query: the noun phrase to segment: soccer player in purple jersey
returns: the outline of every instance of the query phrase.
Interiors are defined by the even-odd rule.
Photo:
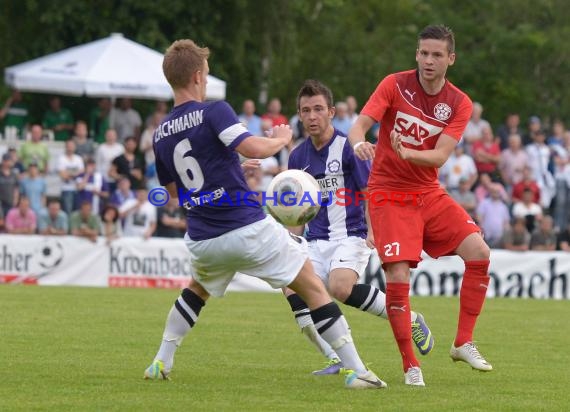
[[[309,259],[304,240],[291,234],[271,217],[266,215],[258,203],[252,202],[251,206],[236,205],[233,201],[216,203],[211,202],[197,203],[186,199],[188,228],[185,241],[191,256],[191,280],[169,312],[160,347],[151,365],[145,370],[144,377],[148,379],[167,379],[172,369],[175,351],[196,321],[209,296],[222,296],[237,271],[265,280],[274,288],[288,287],[300,295],[310,308],[310,315],[321,337],[335,349],[347,370],[345,386],[349,388],[382,388],[387,385],[363,364],[352,340],[349,327],[338,306],[331,299],[317,276]],[[179,197],[179,193],[205,192],[214,194],[213,198],[235,200],[239,193],[248,191],[237,153],[250,158],[265,158],[274,154],[290,142],[293,135],[288,125],[272,128],[273,138],[252,136],[240,122],[231,107],[225,101],[205,102],[209,49],[198,47],[192,40],[177,40],[167,49],[163,63],[163,71],[174,92],[174,107],[156,130],[153,141],[158,179],[173,197]]]
[[[299,117],[309,135],[308,139],[295,148],[289,158],[289,169],[303,169],[318,181],[323,193],[323,203],[327,205],[321,208],[316,217],[308,223],[307,239],[309,248],[309,256],[317,274],[323,281],[334,298],[346,304],[376,316],[387,319],[385,294],[377,288],[367,284],[358,284],[358,279],[366,269],[374,242],[372,231],[367,231],[368,215],[365,203],[359,194],[365,192],[371,164],[356,157],[345,135],[333,127],[332,122],[335,112],[331,90],[320,82],[308,79],[298,92],[297,103]],[[301,298],[290,289],[285,288],[284,292],[295,315],[296,320],[303,333],[328,359],[326,368],[312,372],[316,375],[337,374],[343,365],[337,354],[319,335],[311,319],[309,308]],[[434,340],[421,314],[412,313],[411,326],[413,339],[421,354],[428,354],[433,347]],[[295,234],[302,235],[304,227],[290,228]],[[338,196],[341,190],[342,198]]]

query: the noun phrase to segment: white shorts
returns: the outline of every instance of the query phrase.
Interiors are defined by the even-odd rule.
[[[363,274],[368,264],[371,253],[371,249],[366,244],[366,240],[358,237],[351,236],[344,239],[338,240],[314,240],[309,242],[309,256],[317,274],[328,287],[328,278],[331,271],[338,268],[346,268],[354,270],[359,277]]]
[[[265,219],[229,232],[215,238],[199,241],[193,241],[186,235],[184,240],[191,255],[192,266],[191,270],[192,276],[210,295],[218,297],[223,296],[234,275],[238,272],[265,280],[274,288],[280,288],[289,285],[297,276],[308,257],[307,242],[302,238],[292,235],[280,224],[275,221],[273,217],[267,215]]]

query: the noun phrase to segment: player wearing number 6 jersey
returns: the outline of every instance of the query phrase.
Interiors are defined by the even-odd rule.
[[[180,40],[173,43],[165,53],[163,71],[174,92],[175,106],[155,131],[153,144],[159,181],[173,197],[184,194],[188,225],[185,241],[191,256],[191,280],[169,312],[161,344],[153,362],[144,372],[146,379],[167,379],[172,368],[176,349],[196,322],[201,310],[210,295],[223,296],[228,285],[237,271],[266,280],[274,289],[287,286],[302,297],[310,309],[310,315],[321,337],[335,349],[347,369],[345,385],[350,388],[382,388],[387,385],[363,365],[353,342],[348,325],[338,306],[331,300],[309,261],[306,246],[301,239],[291,235],[271,217],[265,215],[260,205],[252,201],[249,205],[238,204],[237,197],[239,193],[249,192],[236,152],[251,158],[266,158],[276,153],[291,141],[292,133],[288,126],[273,127],[273,138],[253,137],[240,122],[227,102],[205,102],[209,49],[198,47],[192,40]]]
[[[416,57],[418,69],[389,75],[382,80],[364,107],[348,136],[357,156],[362,159],[375,158],[368,184],[372,196],[375,191],[421,193],[418,198],[414,195],[404,202],[391,202],[381,205],[371,205],[370,213],[376,246],[384,266],[387,280],[386,303],[390,323],[402,357],[406,384],[424,386],[423,376],[411,346],[409,289],[410,269],[417,266],[423,248],[432,257],[457,254],[465,261],[465,271],[460,293],[460,308],[457,334],[450,353],[453,360],[465,361],[477,370],[488,371],[492,369],[473,344],[472,336],[476,321],[483,305],[489,280],[488,271],[490,252],[477,227],[466,212],[440,188],[437,177],[438,169],[448,158],[461,137],[472,112],[472,104],[467,95],[446,80],[446,70],[455,63],[454,36],[451,30],[443,26],[428,26],[419,35]],[[376,147],[364,141],[364,135],[376,121],[381,123],[380,135]]]

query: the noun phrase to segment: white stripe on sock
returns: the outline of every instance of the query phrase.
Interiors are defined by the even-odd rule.
[[[198,317],[195,313],[187,304],[182,297],[181,295],[177,300],[178,302],[187,313],[192,319],[194,322],[194,324],[197,320],[197,316]]]

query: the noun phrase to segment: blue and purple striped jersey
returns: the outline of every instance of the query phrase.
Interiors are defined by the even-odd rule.
[[[346,136],[335,128],[333,136],[326,146],[317,151],[310,138],[306,140],[293,150],[289,157],[289,169],[301,169],[312,175],[318,181],[323,193],[323,203],[328,205],[322,207],[315,218],[308,223],[307,240],[321,239],[326,240],[339,240],[351,236],[366,237],[367,231],[364,210],[364,205],[362,201],[356,202],[356,193],[367,187],[367,182],[370,169],[370,163],[359,159],[355,156]],[[344,189],[340,199],[338,189]]]
[[[175,182],[181,200],[186,200],[187,209],[187,231],[190,238],[195,241],[209,239],[263,219],[265,215],[259,203],[255,202],[248,206],[238,201],[238,194],[249,191],[237,154],[234,150],[242,141],[251,135],[238,119],[232,108],[225,101],[211,102],[190,101],[174,107],[154,133],[153,146],[156,157],[157,175],[162,186]],[[202,197],[188,195],[189,191],[203,193]],[[197,199],[196,203],[187,203],[190,198]]]

